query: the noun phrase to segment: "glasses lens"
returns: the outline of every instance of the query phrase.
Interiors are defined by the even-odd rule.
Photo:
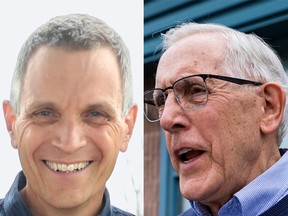
[[[195,76],[193,77],[189,77],[182,79],[178,81],[174,84],[174,93],[180,106],[184,109],[188,110],[192,110],[199,107],[203,106],[207,102],[208,92],[206,87],[206,83],[204,81],[202,77]]]
[[[152,122],[157,121],[159,120],[164,107],[165,101],[165,95],[163,91],[161,90],[153,89],[155,90],[149,90],[145,92],[144,97],[144,113],[147,119]]]

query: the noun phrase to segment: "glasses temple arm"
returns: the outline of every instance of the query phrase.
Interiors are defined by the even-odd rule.
[[[144,103],[147,104],[151,105],[156,106],[153,100],[144,99]]]

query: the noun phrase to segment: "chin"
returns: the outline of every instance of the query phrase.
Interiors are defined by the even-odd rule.
[[[200,181],[189,179],[191,180],[181,180],[181,176],[180,178],[180,191],[183,197],[184,197],[189,200],[198,201],[204,199],[204,197],[206,197],[208,193],[206,190],[205,186],[203,186],[203,181],[199,180]]]
[[[78,206],[85,205],[85,203],[87,203],[89,199],[83,192],[79,191],[80,192],[75,192],[65,193],[65,192],[60,195],[55,196],[51,196],[51,197],[47,199],[47,201],[49,204],[51,206],[57,209],[70,209]]]

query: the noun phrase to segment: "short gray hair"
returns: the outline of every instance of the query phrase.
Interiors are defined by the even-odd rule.
[[[199,24],[191,22],[182,24],[170,30],[165,34],[162,35],[163,39],[162,47],[164,52],[175,43],[185,37],[200,33],[217,33],[225,39],[227,48],[223,54],[222,69],[228,74],[241,78],[250,79],[261,82],[278,82],[283,88],[287,98],[288,86],[288,79],[280,59],[274,50],[261,38],[254,34],[246,34],[228,27],[216,24]],[[287,101],[286,101],[283,118],[278,130],[278,145],[280,145],[287,132],[287,124],[288,116]]]
[[[12,81],[10,97],[11,104],[15,112],[19,114],[20,110],[21,91],[23,87],[28,62],[31,57],[37,50],[40,46],[58,47],[69,51],[86,50],[90,50],[102,46],[107,46],[111,48],[116,56],[120,67],[120,71],[122,95],[122,116],[126,114],[133,102],[132,77],[130,58],[129,52],[121,37],[109,26],[101,20],[91,16],[82,14],[69,14],[71,15],[57,16],[35,30],[29,37],[23,45],[19,53]]]

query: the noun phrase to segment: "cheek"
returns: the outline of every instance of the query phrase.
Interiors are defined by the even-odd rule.
[[[20,161],[24,171],[27,174],[31,172],[33,172],[38,173],[35,169],[35,165],[37,158],[37,151],[41,144],[43,143],[44,137],[41,131],[37,130],[29,123],[21,125],[20,124],[17,128],[16,136],[17,138],[18,152]]]
[[[105,153],[109,155],[110,154],[113,152],[116,154],[118,154],[121,144],[124,138],[124,134],[122,126],[120,123],[111,123],[101,127],[97,132],[97,136],[95,136],[96,142],[99,146],[98,147],[105,155]]]
[[[230,97],[225,97],[211,98],[209,102],[211,104],[207,104],[207,108],[201,116],[205,116],[206,121],[206,125],[203,126],[207,128],[207,130],[211,130],[211,135],[215,134],[221,138],[222,137],[228,140],[234,140],[237,142],[241,142],[241,140],[247,140],[247,135],[251,142],[251,131],[254,136],[259,132],[259,112],[257,108],[256,100],[253,100],[251,95],[247,94],[247,97],[242,96],[242,97],[239,96],[234,98]]]
[[[165,131],[164,133],[165,135],[165,141],[167,149],[168,152],[170,156],[170,160],[173,167],[178,174],[178,158],[174,158],[174,154],[173,153],[171,144],[172,136],[171,134]]]
[[[171,149],[171,143],[172,135],[169,133],[165,131],[164,133],[165,135],[165,140],[167,149],[170,155],[171,152],[172,154]]]
[[[234,172],[236,168],[237,170],[241,169],[245,166],[254,161],[258,154],[260,148],[256,146],[257,141],[260,137],[259,130],[257,126],[258,122],[256,113],[253,114],[254,111],[252,106],[248,108],[240,102],[230,105],[214,106],[214,109],[202,114],[207,117],[207,121],[201,131],[205,131],[205,136],[211,148],[211,156],[217,167]]]
[[[15,127],[15,131],[16,143],[19,150],[19,151],[27,146],[25,144],[30,141],[28,140],[32,140],[36,137],[32,136],[35,133],[31,132],[32,125],[31,127],[32,122],[24,121],[19,120],[21,121],[17,121]],[[26,147],[29,147],[29,144],[28,146]]]

